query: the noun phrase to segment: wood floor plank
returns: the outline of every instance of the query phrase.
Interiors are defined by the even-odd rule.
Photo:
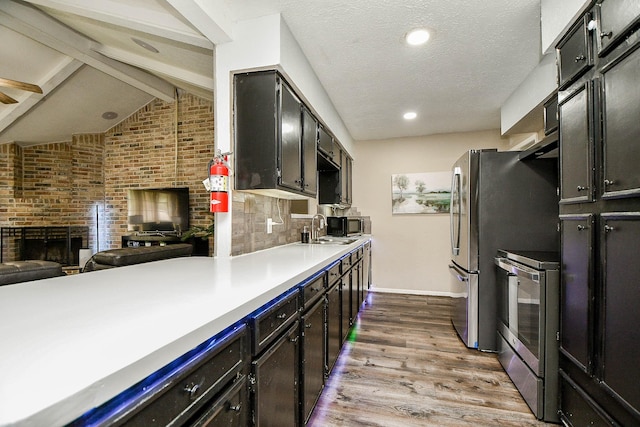
[[[327,383],[308,425],[314,427],[376,426],[385,427],[438,426],[535,426],[552,425],[537,421],[499,363],[495,354],[467,349],[456,335],[449,318],[450,298],[442,297],[379,293],[370,293],[370,305],[362,310]]]

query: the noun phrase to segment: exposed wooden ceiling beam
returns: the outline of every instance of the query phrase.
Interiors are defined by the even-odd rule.
[[[93,1],[79,0],[25,0],[30,3],[63,12],[146,33],[202,48],[212,49],[212,42],[179,19],[168,13],[164,13],[144,7],[144,3],[137,5],[133,2],[125,2],[110,0]]]
[[[59,63],[57,67],[53,68],[43,80],[39,84],[45,94],[49,93],[81,67],[85,64],[72,58],[68,57],[63,62]],[[19,103],[15,104],[8,108],[3,108],[0,112],[0,132],[10,126],[13,122],[26,113],[42,99],[42,95],[34,93],[29,93],[22,97]]]
[[[93,41],[73,31],[34,7],[29,5],[3,0],[0,4],[0,24],[88,65],[149,94],[168,102],[172,102],[174,98],[174,87],[165,81],[144,71],[101,55],[91,49]]]
[[[232,40],[232,21],[230,17],[230,13],[222,0],[166,0],[171,5],[214,44],[219,44],[228,42]]]
[[[134,54],[124,50],[101,45],[98,45],[93,48],[96,52],[113,59],[135,66],[149,70],[153,73],[172,78],[195,86],[213,91],[214,83],[212,76],[208,76],[197,73],[187,69],[171,65],[161,61],[153,60],[143,56]]]

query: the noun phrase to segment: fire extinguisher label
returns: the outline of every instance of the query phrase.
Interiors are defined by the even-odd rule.
[[[210,192],[228,192],[228,176],[224,175],[210,175]]]

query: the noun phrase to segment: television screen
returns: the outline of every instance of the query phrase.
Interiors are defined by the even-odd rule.
[[[152,232],[175,233],[179,235],[189,229],[189,188],[161,188],[159,189],[128,189],[128,230],[138,232]]]

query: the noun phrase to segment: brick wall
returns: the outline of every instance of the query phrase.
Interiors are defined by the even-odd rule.
[[[62,199],[71,197],[73,188],[72,149],[73,142],[52,143],[23,147],[22,163],[23,171],[22,198],[29,199],[43,198],[52,199]]]
[[[127,119],[105,133],[104,174],[105,201],[103,219],[105,242],[101,249],[120,247],[122,235],[127,234],[127,188],[190,187],[190,225],[208,226],[212,218],[208,211],[209,197],[201,182],[207,175],[207,165],[214,151],[213,136],[213,103],[188,94],[180,96],[177,103],[169,103],[156,99]],[[176,129],[176,106],[178,110],[177,134]]]
[[[0,223],[1,227],[81,225],[90,227],[88,247],[95,251],[121,246],[121,234],[127,233],[126,189],[131,187],[146,188],[178,186],[190,188],[190,224],[208,226],[212,217],[208,212],[208,196],[201,182],[206,176],[206,168],[213,151],[213,114],[211,102],[186,94],[179,97],[178,103],[166,103],[156,99],[114,128],[102,134],[74,135],[71,141],[26,147],[10,144],[0,144]],[[176,158],[175,109],[178,105],[177,152]]]

